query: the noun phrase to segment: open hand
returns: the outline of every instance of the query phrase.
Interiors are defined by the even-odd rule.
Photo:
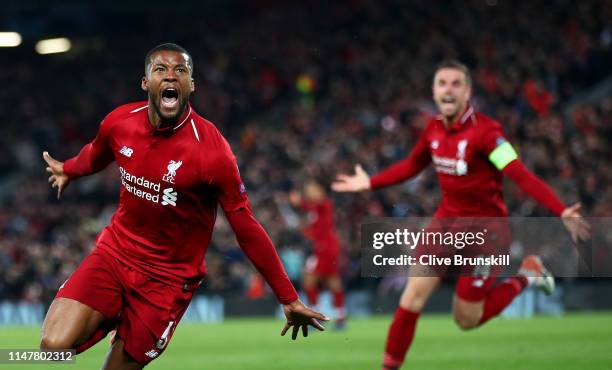
[[[47,164],[46,171],[51,175],[48,180],[51,184],[52,188],[57,188],[57,198],[59,199],[70,181],[68,177],[64,172],[63,167],[63,162],[58,161],[51,157],[48,152],[44,151],[43,154],[43,158]]]
[[[572,239],[575,243],[588,240],[591,235],[590,230],[590,226],[578,211],[581,207],[581,203],[577,203],[567,208],[561,213],[561,218],[564,225],[570,234]]]
[[[371,188],[369,175],[365,171],[359,163],[355,167],[355,174],[353,175],[339,174],[336,179],[336,181],[332,183],[331,187],[333,191],[340,192],[358,192],[368,190]]]
[[[292,338],[294,340],[298,337],[299,330],[301,327],[304,338],[308,336],[308,326],[310,325],[321,331],[325,330],[323,326],[320,324],[319,320],[324,321],[330,320],[326,316],[307,307],[299,300],[299,299],[289,304],[283,306],[284,311],[287,321],[280,335],[284,336],[291,327],[293,327]]]

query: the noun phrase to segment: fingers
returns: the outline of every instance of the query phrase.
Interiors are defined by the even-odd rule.
[[[572,239],[574,243],[577,243],[581,241],[588,241],[591,237],[590,226],[586,223],[582,223],[574,225],[573,225],[570,230],[570,234]]]
[[[576,212],[581,209],[581,203],[579,202],[575,204],[570,207],[569,208],[574,212]]]
[[[308,323],[320,331],[324,331],[325,329],[315,318],[311,318],[310,323]]]
[[[305,313],[312,318],[323,321],[329,321],[330,319],[326,316],[323,314],[313,310],[309,308],[306,308],[307,312]]]
[[[290,323],[286,323],[284,327],[281,332],[281,336],[284,336],[287,332],[291,326],[291,324]]]
[[[577,232],[579,240],[585,241],[589,240],[591,237],[591,229],[590,224],[583,220],[581,218],[578,223],[578,228]]]
[[[61,197],[61,195],[66,187],[65,182],[61,182],[55,177],[57,176],[51,175],[48,180],[51,184],[52,188],[57,188],[57,199],[59,200]]]
[[[359,175],[364,174],[365,174],[365,171],[361,165],[362,164],[358,164],[356,165],[355,166],[355,173]]]
[[[57,199],[59,200],[65,189],[66,185],[66,183],[62,183],[58,185],[58,190]]]
[[[302,327],[302,331],[303,337],[307,337],[308,335],[308,327],[307,325],[303,325]]]
[[[589,240],[591,237],[591,228],[589,223],[585,221],[583,217],[579,212],[582,206],[581,203],[578,202],[569,207],[564,210],[561,217],[562,217],[567,228],[570,233],[573,242],[576,243]]]
[[[293,326],[292,335],[292,340],[296,340],[297,338],[297,337],[299,330],[299,326],[295,325]]]
[[[44,151],[43,154],[43,158],[47,163],[47,164],[51,165],[54,160],[49,154],[47,151]]]
[[[580,213],[578,212],[581,208],[581,203],[578,202],[571,206],[566,208],[562,213],[561,217],[581,217]]]
[[[348,191],[348,187],[346,183],[340,182],[333,182],[331,186],[332,190],[338,192],[343,192]]]

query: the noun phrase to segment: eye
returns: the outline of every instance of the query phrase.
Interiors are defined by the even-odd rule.
[[[156,66],[154,69],[155,72],[159,72],[164,70],[164,67],[162,66]]]
[[[177,72],[184,73],[182,72],[186,72],[186,69],[182,67],[178,67],[180,68],[177,68]]]

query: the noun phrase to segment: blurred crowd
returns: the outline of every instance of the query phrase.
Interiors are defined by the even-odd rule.
[[[64,56],[35,56],[28,50],[2,50],[0,111],[4,112],[0,132],[0,299],[50,302],[56,290],[94,246],[96,236],[115,210],[119,185],[117,168],[113,165],[100,174],[73,182],[60,202],[48,184],[41,153],[45,149],[61,161],[73,155],[95,135],[99,121],[117,105],[147,98],[139,88],[146,50],[164,41],[178,42],[194,56],[196,89],[191,101],[196,110],[219,127],[234,149],[255,214],[274,240],[293,280],[299,284],[299,273],[309,247],[300,233],[300,213],[288,204],[288,192],[312,178],[328,186],[337,173],[350,172],[358,162],[371,174],[406,156],[428,118],[435,113],[430,86],[434,66],[444,58],[458,58],[472,68],[475,107],[499,120],[527,166],[548,182],[568,205],[580,200],[588,216],[612,215],[612,168],[611,159],[612,97],[568,108],[570,102],[608,77],[612,58],[612,8],[603,1],[510,2],[494,0],[446,2],[416,1],[356,1],[292,3],[244,0],[214,11],[151,10],[144,15],[132,10],[98,10],[78,16],[86,19],[63,27],[74,34],[75,49]],[[343,275],[350,289],[376,284],[375,280],[359,278],[359,224],[367,216],[427,216],[434,213],[440,194],[431,168],[407,183],[380,192],[348,195],[329,194],[335,202],[338,231],[347,254]],[[249,294],[257,291],[257,278],[236,243],[223,217],[219,217],[214,239],[207,254],[208,275],[201,291],[219,294]],[[512,216],[546,216],[551,215],[508,182],[505,197]],[[45,17],[31,12],[22,16]]]

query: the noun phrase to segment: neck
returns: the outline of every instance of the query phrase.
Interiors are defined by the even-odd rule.
[[[161,123],[161,119],[160,115],[156,112],[154,108],[152,109],[148,109],[148,116],[150,124],[156,129],[160,127]],[[151,107],[151,105],[148,106]]]
[[[164,120],[161,116],[159,112],[149,100],[148,117],[149,121],[152,127],[156,130],[167,130],[172,128],[179,124],[183,120],[184,120],[190,109],[189,104],[186,104],[176,119],[172,120]]]
[[[444,125],[447,129],[453,122],[455,122],[459,115],[459,113],[456,114],[452,116],[442,116]]]
[[[458,112],[451,116],[444,116],[443,114],[442,119],[444,124],[446,128],[450,127],[453,123],[457,121],[466,111],[467,110],[469,105],[466,103],[456,111]]]

